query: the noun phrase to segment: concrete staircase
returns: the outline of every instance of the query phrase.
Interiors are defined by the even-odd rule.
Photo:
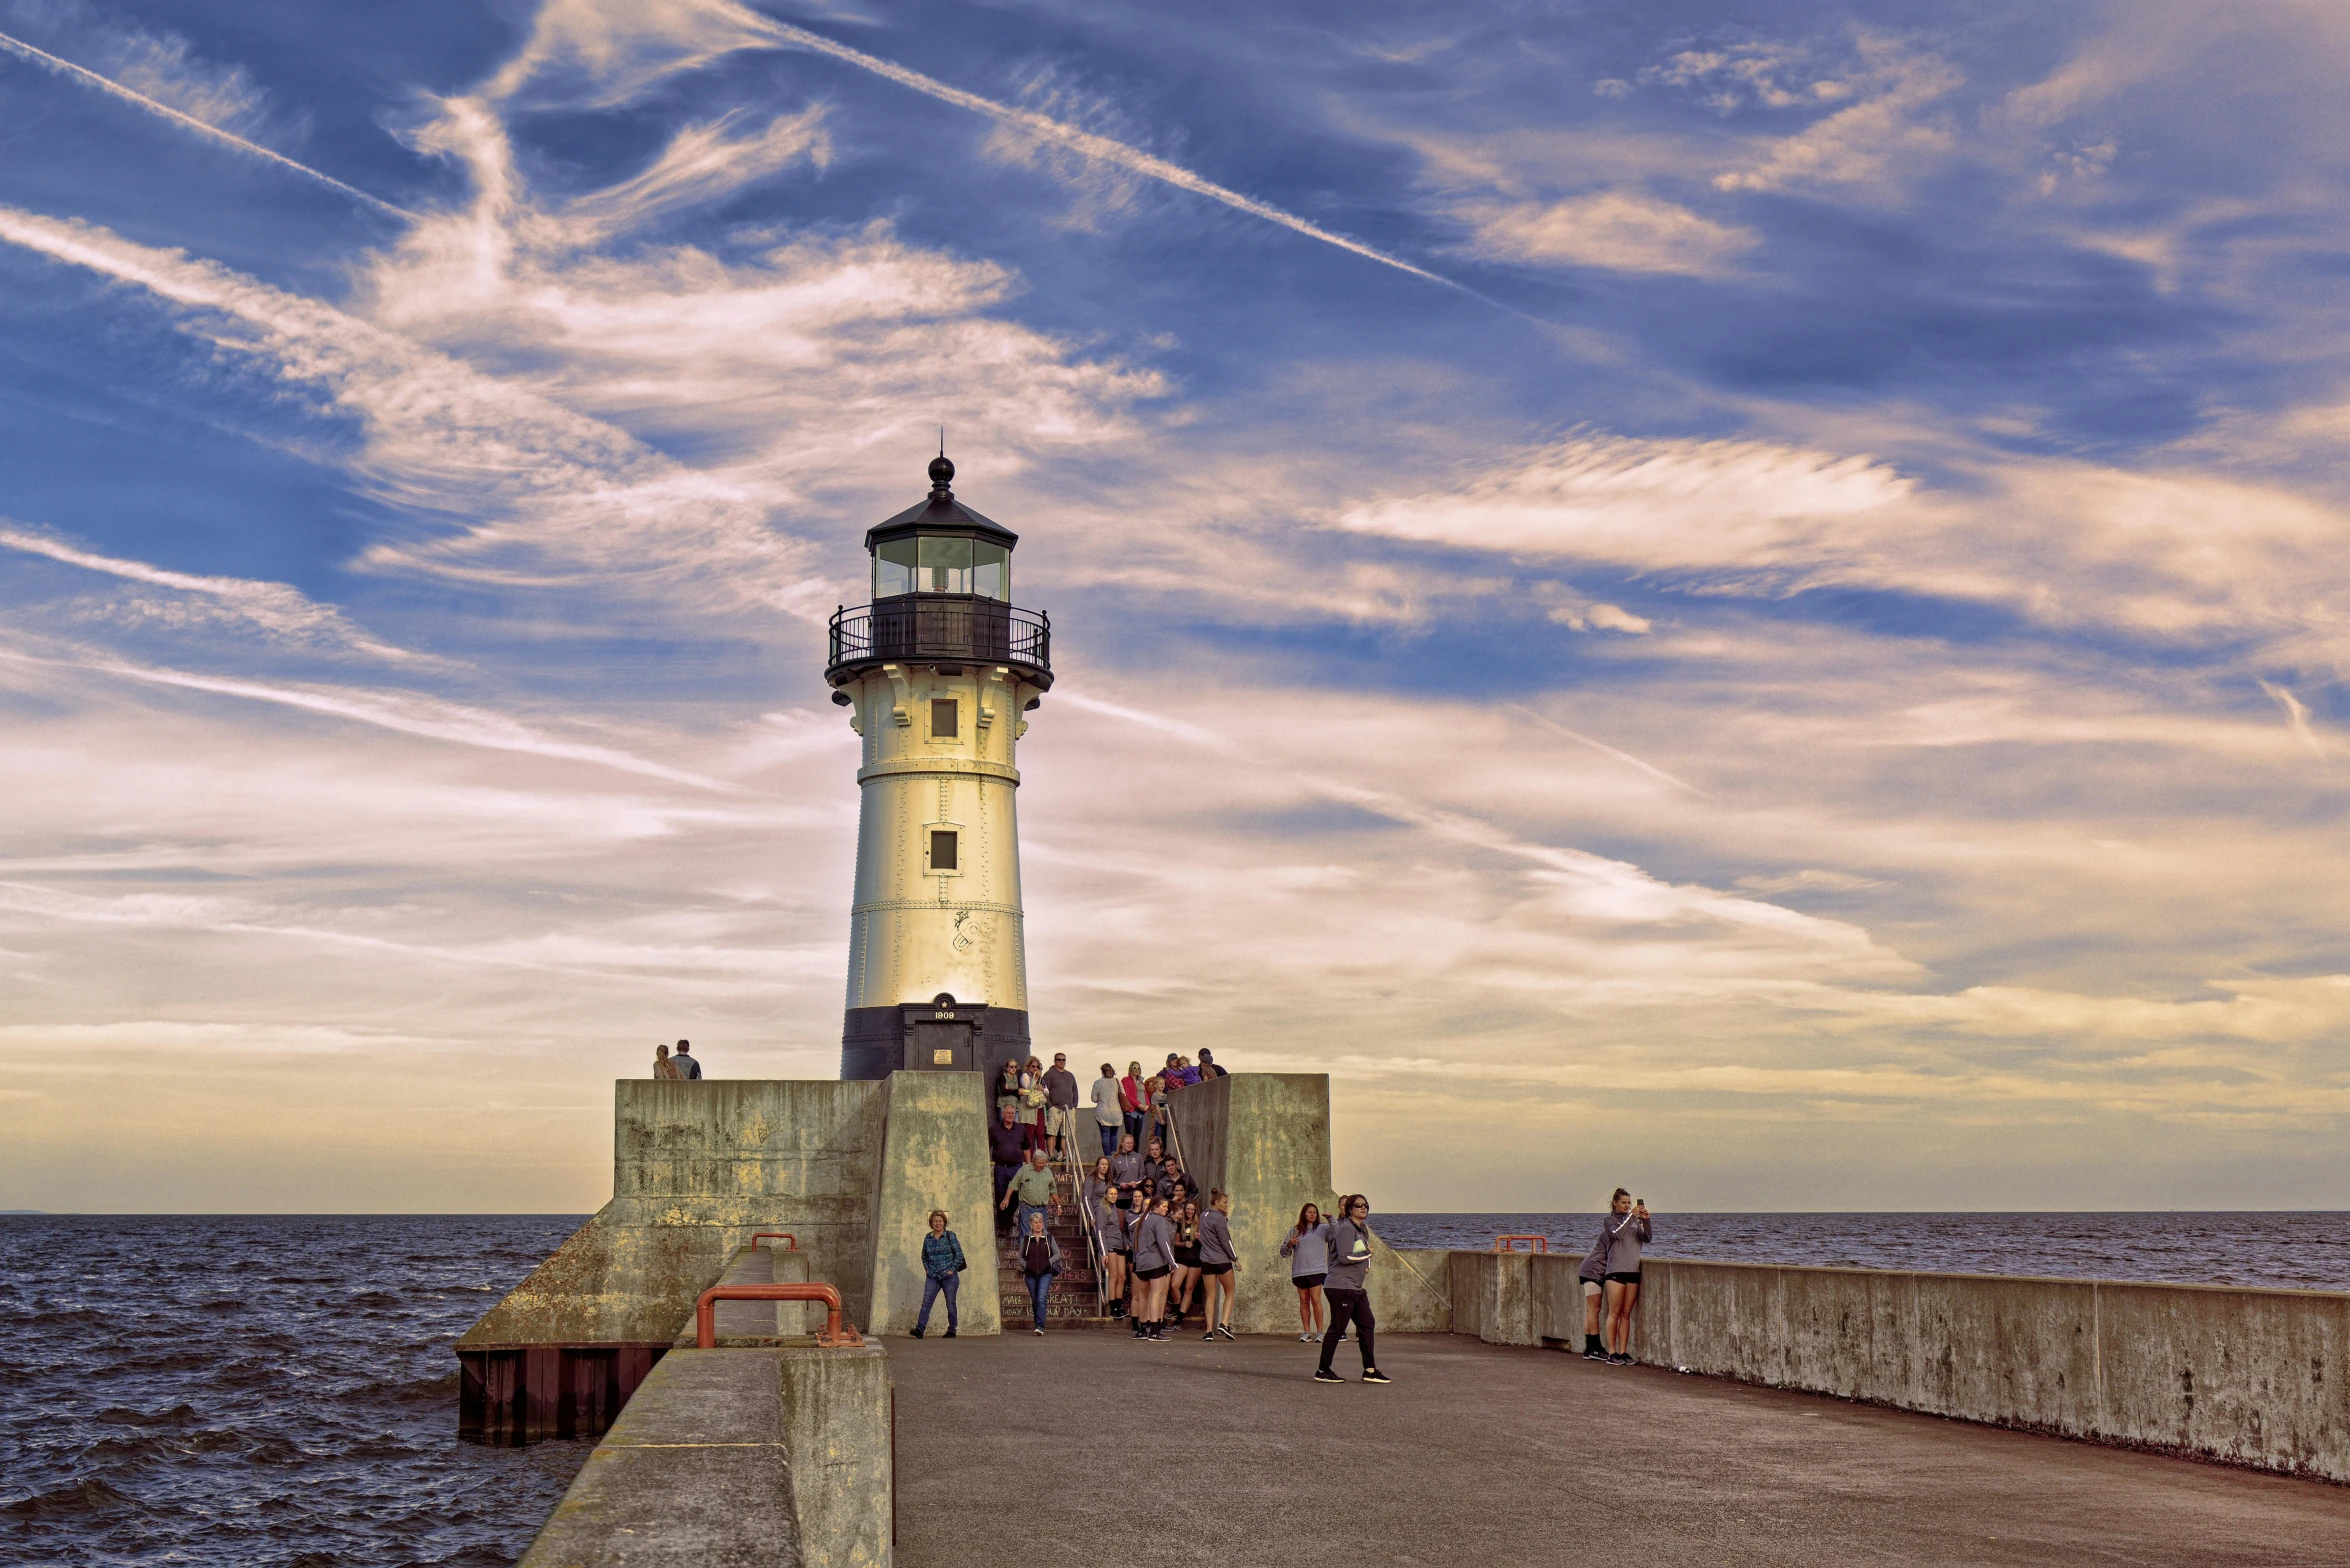
[[[1120,1326],[1122,1320],[1110,1318],[1101,1297],[1101,1283],[1094,1270],[1079,1214],[1071,1177],[1063,1166],[1054,1166],[1055,1194],[1061,1205],[1058,1217],[1047,1222],[1059,1245],[1064,1267],[1054,1283],[1048,1306],[1048,1326],[1055,1329],[1074,1328],[1107,1329]],[[1026,1332],[1033,1327],[1033,1310],[1015,1245],[1007,1234],[999,1234],[997,1243],[999,1301],[1005,1333]]]

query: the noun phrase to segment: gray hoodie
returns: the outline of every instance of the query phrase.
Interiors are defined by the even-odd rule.
[[[1320,1220],[1313,1226],[1285,1241],[1281,1249],[1282,1255],[1292,1258],[1291,1269],[1293,1278],[1327,1273],[1329,1258],[1329,1240],[1328,1221]]]
[[[1359,1226],[1349,1219],[1341,1218],[1330,1222],[1328,1228],[1330,1261],[1324,1288],[1338,1290],[1365,1290],[1372,1235],[1366,1226]]]
[[[1173,1267],[1174,1229],[1167,1216],[1146,1212],[1133,1223],[1131,1230],[1133,1265],[1137,1271]]]
[[[1640,1270],[1641,1247],[1651,1239],[1652,1229],[1649,1219],[1630,1212],[1622,1215],[1611,1214],[1603,1221],[1602,1239],[1606,1246],[1606,1273],[1636,1273]]]
[[[1228,1266],[1238,1261],[1230,1234],[1228,1217],[1220,1210],[1210,1208],[1200,1213],[1198,1225],[1200,1263],[1211,1266]]]

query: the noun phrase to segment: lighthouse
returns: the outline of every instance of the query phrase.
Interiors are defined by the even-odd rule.
[[[1013,532],[961,503],[951,491],[955,468],[943,453],[929,464],[929,498],[869,530],[870,604],[841,607],[831,621],[827,679],[861,741],[859,829],[842,1054],[843,1079],[879,1079],[896,1070],[999,1072],[1003,1060],[1030,1054],[1016,803],[1018,741],[1051,682],[1049,617],[1011,605]]]

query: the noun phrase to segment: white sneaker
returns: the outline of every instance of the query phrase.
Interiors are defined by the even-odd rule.
[[[1310,1332],[1303,1332],[1298,1336],[1299,1342],[1308,1343],[1314,1342],[1316,1336]]]

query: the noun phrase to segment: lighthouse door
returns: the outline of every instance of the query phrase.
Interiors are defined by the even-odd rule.
[[[975,1023],[968,1020],[955,1019],[950,1021],[921,1020],[914,1023],[908,1031],[905,1071],[973,1071],[976,1058]]]

